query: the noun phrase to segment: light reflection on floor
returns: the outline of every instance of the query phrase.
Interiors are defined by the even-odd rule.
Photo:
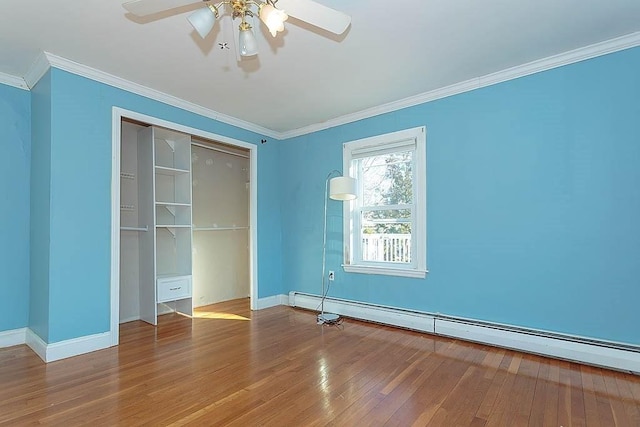
[[[251,319],[246,317],[230,313],[219,312],[203,311],[194,311],[193,316],[195,318],[212,319],[235,320],[249,321]]]

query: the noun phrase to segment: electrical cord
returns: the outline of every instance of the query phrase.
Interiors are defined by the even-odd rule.
[[[319,304],[317,305],[316,310],[317,311],[319,311],[320,307],[322,307],[327,296],[328,295],[331,284],[332,283],[328,283],[325,290],[323,295],[321,296],[321,300]]]

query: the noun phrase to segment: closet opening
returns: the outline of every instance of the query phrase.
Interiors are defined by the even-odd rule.
[[[112,270],[118,276],[112,275],[111,330],[113,345],[117,345],[119,324],[140,319],[156,326],[158,316],[175,311],[191,317],[195,308],[233,299],[251,298],[251,307],[255,310],[257,294],[256,271],[256,154],[254,145],[164,121],[136,113],[114,108],[114,152],[112,209],[118,215],[111,223],[118,226],[112,233]]]
[[[249,217],[250,163],[248,150],[194,137],[191,149],[192,173],[193,233],[193,299],[194,307],[200,307],[219,302],[250,297],[249,256]]]

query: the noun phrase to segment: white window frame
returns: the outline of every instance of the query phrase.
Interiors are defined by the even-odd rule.
[[[345,272],[424,278],[427,272],[426,195],[426,127],[423,126],[348,142],[343,144],[343,170],[358,180],[358,190],[357,199],[348,203],[344,203],[344,261],[343,268]],[[352,160],[356,157],[363,157],[363,153],[372,155],[399,151],[407,151],[407,147],[414,147],[412,170],[413,194],[411,230],[412,242],[412,263],[405,265],[386,263],[362,261],[362,247],[359,222],[359,204],[362,200],[362,183],[358,171],[352,169]]]

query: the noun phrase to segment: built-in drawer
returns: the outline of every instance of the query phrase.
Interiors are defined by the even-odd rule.
[[[158,302],[163,302],[177,300],[191,297],[192,280],[191,276],[181,276],[175,277],[163,277],[157,279],[157,296]]]

